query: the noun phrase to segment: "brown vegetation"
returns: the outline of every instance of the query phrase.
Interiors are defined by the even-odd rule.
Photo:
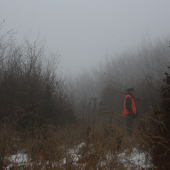
[[[0,147],[1,153],[1,158],[3,158],[3,167],[5,168],[12,164],[13,169],[31,169],[35,170],[46,169],[82,169],[86,170],[93,169],[108,169],[112,170],[114,169],[119,170],[127,169],[127,167],[136,168],[141,168],[141,165],[136,163],[136,161],[130,160],[127,158],[132,154],[134,147],[140,152],[145,152],[145,158],[142,167],[149,164],[149,152],[149,144],[144,140],[143,136],[139,131],[135,130],[132,138],[126,135],[125,127],[118,128],[112,122],[109,124],[102,124],[98,122],[94,124],[85,124],[69,125],[61,128],[53,126],[43,126],[39,128],[35,127],[35,128],[28,129],[29,133],[23,134],[15,129],[8,121],[6,123],[4,120],[3,126],[0,133],[1,137],[1,143]],[[25,154],[27,155],[27,162],[22,162],[18,165],[10,159],[10,156],[18,153]],[[126,154],[126,160],[121,161],[122,157],[121,156],[122,153]]]
[[[159,61],[160,57],[166,63],[169,56],[169,52],[165,46],[168,42],[162,43],[158,43],[147,48],[144,44],[138,52],[131,54],[124,54],[118,58],[106,62],[106,65],[97,70],[92,71],[93,75],[86,73],[76,82],[65,85],[65,79],[59,73],[57,69],[58,59],[56,55],[50,54],[48,57],[45,53],[43,43],[36,42],[32,45],[25,39],[22,45],[18,46],[14,40],[13,34],[9,32],[4,36],[0,37],[0,143],[0,169],[20,169],[25,170],[58,169],[75,170],[73,169],[90,170],[96,169],[119,170],[130,168],[165,169],[169,166],[169,100],[169,73],[166,74],[166,78],[167,86],[162,88],[162,93],[163,101],[160,97],[159,89],[162,85],[162,79],[163,77],[161,68],[165,69]],[[115,92],[114,90],[125,91],[126,87],[133,85],[135,88],[135,92],[141,99],[141,103],[137,103],[137,108],[139,116],[135,121],[133,129],[133,136],[131,137],[126,134],[126,121],[122,114],[122,108],[124,95]],[[142,165],[130,159],[131,155],[135,149],[139,152],[144,153],[145,157]],[[18,154],[27,156],[25,162],[18,163],[10,157]],[[8,34],[11,38],[4,40]],[[159,103],[163,103],[159,108]],[[161,163],[157,162],[161,159]]]

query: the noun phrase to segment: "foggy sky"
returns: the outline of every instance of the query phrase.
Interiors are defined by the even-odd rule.
[[[140,44],[143,39],[150,39],[154,41],[157,38],[162,38],[168,36],[170,33],[170,0],[0,0],[0,21],[5,20],[5,23],[1,32],[6,32],[11,29],[17,32],[16,39],[20,43],[25,35],[29,36],[29,41],[34,42],[39,35],[39,40],[46,39],[46,45],[48,49],[61,55],[61,62],[60,66],[62,66],[64,71],[74,74],[78,72],[83,68],[88,69],[92,67],[96,67],[103,59],[106,56],[111,56],[116,53],[118,54],[130,49],[134,48]]]

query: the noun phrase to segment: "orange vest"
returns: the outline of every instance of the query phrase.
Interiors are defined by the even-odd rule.
[[[130,113],[126,108],[126,98],[129,97],[131,98],[132,102],[131,109],[132,107],[133,113],[137,114],[136,113],[136,108],[134,100],[131,96],[132,95],[126,95],[124,102],[123,109],[123,115],[126,115]]]

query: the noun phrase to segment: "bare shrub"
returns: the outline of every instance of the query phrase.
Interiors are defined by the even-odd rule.
[[[162,99],[161,104],[153,107],[153,113],[152,117],[148,117],[147,120],[148,123],[143,126],[142,125],[144,133],[145,131],[146,137],[145,135],[145,140],[149,143],[152,157],[153,164],[157,167],[158,170],[169,169],[170,167],[170,155],[169,157],[170,149],[170,141],[169,143],[170,137],[170,118],[169,114],[170,110],[170,92],[170,76],[169,72],[165,72],[166,77],[164,80],[164,84],[163,82],[160,91]]]
[[[73,108],[70,101],[68,96],[65,91],[64,78],[59,74],[57,69],[58,63],[58,59],[55,55],[51,55],[46,58],[44,50],[44,45],[36,41],[34,44],[30,44],[26,39],[21,46],[17,46],[13,39],[9,39],[5,46],[2,45],[0,49],[2,55],[0,57],[1,62],[0,65],[0,93],[1,97],[0,102],[0,118],[9,117],[13,119],[17,119],[19,125],[23,128],[27,126],[27,122],[33,121],[40,125],[53,122],[56,125],[62,125],[68,122],[72,122],[76,119],[73,114]]]

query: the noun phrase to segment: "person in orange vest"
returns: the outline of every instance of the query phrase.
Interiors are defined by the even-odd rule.
[[[135,102],[135,98],[133,94],[134,94],[134,89],[132,88],[128,88],[130,89],[127,89],[128,94],[126,96],[124,101],[123,110],[123,115],[126,115],[127,116],[126,125],[127,134],[130,136],[131,136],[133,132],[132,128],[133,128],[134,119],[135,119],[137,114]]]

